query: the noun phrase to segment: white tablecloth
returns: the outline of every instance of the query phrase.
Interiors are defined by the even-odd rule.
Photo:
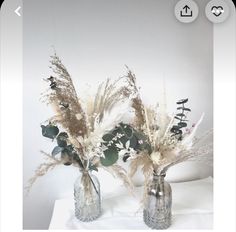
[[[135,198],[129,195],[125,189],[121,187],[121,188],[112,193],[103,196],[102,205],[103,212],[101,217],[92,222],[81,222],[76,219],[74,215],[74,206],[73,197],[70,199],[64,199],[56,200],[52,217],[49,229],[91,229],[89,230],[97,229],[141,229],[145,230],[149,228],[144,223],[142,217],[142,210],[138,210],[140,206],[139,202],[141,197],[142,187],[137,187],[135,190],[137,197]],[[173,200],[172,211],[172,226],[168,229],[212,229],[213,225],[213,182],[211,177],[205,179],[194,181],[179,183],[171,183]]]

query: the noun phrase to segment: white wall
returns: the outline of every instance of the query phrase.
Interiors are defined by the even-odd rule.
[[[24,185],[32,175],[35,169],[43,160],[39,150],[51,151],[53,144],[41,136],[40,123],[52,115],[52,110],[39,101],[40,93],[47,87],[41,79],[50,76],[49,63],[49,57],[53,52],[52,45],[56,49],[72,76],[80,96],[87,90],[88,84],[94,86],[108,77],[115,78],[125,73],[124,65],[127,64],[136,74],[146,103],[154,103],[161,98],[163,78],[165,78],[169,111],[174,112],[176,99],[189,97],[189,105],[192,110],[190,118],[194,123],[203,112],[207,113],[199,132],[212,128],[212,83],[213,79],[212,40],[212,26],[205,17],[204,8],[207,0],[199,0],[200,14],[199,18],[192,24],[182,24],[175,19],[174,12],[174,6],[177,0],[73,0],[24,0],[24,171]],[[78,171],[70,167],[59,167],[37,181],[29,195],[24,197],[24,229],[46,229],[49,223],[54,201],[62,197],[72,197],[73,185]],[[212,168],[204,165],[187,163],[171,169],[168,174],[168,179],[174,181],[199,178],[207,176],[212,174]],[[111,191],[116,184],[108,174],[100,171],[99,176],[103,191]]]

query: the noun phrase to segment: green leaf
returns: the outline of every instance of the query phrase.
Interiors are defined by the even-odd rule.
[[[71,162],[67,161],[69,162],[65,162],[64,164],[65,166],[69,166],[73,163]]]
[[[117,149],[116,149],[113,147],[109,147],[108,149],[104,151],[104,154],[105,158],[101,157],[103,158],[100,158],[101,164],[104,166],[110,166],[114,164],[118,159],[118,153]]]
[[[117,145],[116,147],[117,142],[115,142],[111,144],[104,144],[108,149],[117,150],[118,150]]]
[[[187,127],[187,123],[183,122],[179,122],[178,125],[179,128]]]
[[[145,150],[146,147],[148,143],[144,142],[141,140],[139,141],[138,142],[138,143],[135,149],[135,150],[139,150],[140,151]]]
[[[151,145],[147,143],[145,148],[148,152],[150,155],[153,151]]]
[[[173,125],[172,128],[173,130],[177,130],[181,128],[177,125]]]
[[[181,121],[181,118],[180,118],[176,116],[174,118]]]
[[[119,133],[119,134],[123,134],[122,128],[119,126],[118,127],[116,126],[114,130],[113,129],[111,133],[115,136]]]
[[[146,136],[142,133],[136,131],[135,130],[134,135],[138,140],[146,141],[147,140]]]
[[[134,149],[136,148],[138,144],[138,142],[137,138],[134,136],[133,135],[130,139],[130,147]]]
[[[182,134],[183,132],[179,129],[181,128],[177,126],[173,126],[170,131],[176,135]]]
[[[103,141],[108,142],[112,140],[115,136],[113,134],[109,133],[107,134],[106,134],[102,137]]]
[[[137,139],[137,149],[139,150],[143,150],[147,143],[148,144],[149,144],[148,141],[147,137],[142,133],[135,131],[134,135]]]
[[[191,112],[191,109],[183,107],[178,107],[177,110],[180,110],[187,111]]]
[[[65,150],[69,152],[73,152],[74,150],[72,145],[69,145],[65,147]]]
[[[150,144],[145,140],[139,140],[137,143],[137,145],[135,149],[135,150],[140,151],[146,151],[144,150],[148,151],[149,155],[150,154],[152,153],[152,149]]]
[[[59,132],[59,130],[57,126],[52,126],[54,125],[50,124],[46,126],[42,125],[41,126],[42,130],[42,134],[43,136],[48,138],[53,139],[56,137]]]
[[[68,134],[65,132],[61,132],[57,137],[57,142],[58,146],[62,147],[66,147],[67,145]]]
[[[66,150],[65,152],[65,148],[61,153],[61,159],[65,159],[66,160],[63,164],[67,166],[71,165],[72,164],[72,160],[73,158]]]
[[[186,117],[186,115],[182,113],[179,113],[175,115],[178,117]]]
[[[131,140],[126,136],[124,136],[120,138],[117,140],[117,143],[121,142],[123,145],[124,147],[125,145],[126,144],[128,140]]]
[[[99,171],[98,170],[98,168],[94,165],[90,163],[89,166],[89,170]]]
[[[188,102],[188,99],[182,99],[178,101],[177,104],[184,104]]]
[[[121,124],[121,128],[123,132],[124,132],[126,136],[130,138],[133,134],[133,128],[127,124],[125,124],[121,123],[120,126]]]
[[[65,147],[63,151],[63,152],[67,153],[68,156],[73,157],[74,155],[74,150],[72,145],[69,145]]]
[[[54,156],[58,154],[63,151],[63,148],[58,146],[56,146],[51,153],[53,157]]]

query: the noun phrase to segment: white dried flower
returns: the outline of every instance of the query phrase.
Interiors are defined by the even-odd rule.
[[[81,114],[79,112],[77,115],[76,113],[76,117],[79,121],[80,120],[83,118]]]
[[[159,163],[161,159],[161,153],[158,151],[156,152],[151,153],[150,157],[152,161],[156,164],[160,164]]]
[[[122,142],[121,144],[120,140],[118,144],[116,144],[116,147],[120,149],[124,149],[124,146]]]
[[[121,156],[125,156],[123,155],[129,154],[129,158],[135,158],[137,154],[137,153],[134,149],[130,147],[130,141],[128,140],[125,145],[125,147],[120,141],[118,145],[117,143],[116,146],[120,149],[122,149],[119,151],[119,155]]]

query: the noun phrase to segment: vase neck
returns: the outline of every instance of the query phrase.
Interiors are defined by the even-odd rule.
[[[80,175],[84,176],[85,175],[91,175],[91,171],[87,170],[81,170],[80,168]]]
[[[159,182],[164,182],[164,179],[166,175],[166,173],[157,173],[154,169],[153,174],[153,179],[156,180],[161,181]]]

